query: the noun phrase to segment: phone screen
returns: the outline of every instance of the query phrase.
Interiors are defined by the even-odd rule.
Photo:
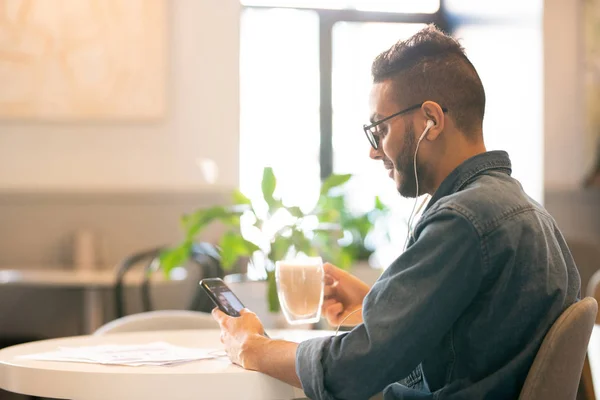
[[[245,307],[241,302],[224,282],[220,279],[211,278],[202,280],[201,284],[218,307],[224,312],[231,316],[240,316],[239,311]]]
[[[201,286],[219,309],[229,315],[235,317],[241,316],[239,312],[245,307],[242,303],[221,278],[208,278],[200,281]],[[263,335],[269,339],[269,335],[264,331]]]

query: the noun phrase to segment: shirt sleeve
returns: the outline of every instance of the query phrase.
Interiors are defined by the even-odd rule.
[[[352,399],[366,399],[382,391],[385,387],[406,377],[429,355],[430,350],[437,345],[470,303],[479,289],[483,274],[484,262],[481,240],[474,226],[467,217],[453,209],[445,208],[434,212],[419,223],[415,242],[391,264],[371,289],[363,303],[363,322],[351,331],[336,337],[320,338],[303,342],[299,345],[296,355],[296,369],[306,395],[313,400]]]

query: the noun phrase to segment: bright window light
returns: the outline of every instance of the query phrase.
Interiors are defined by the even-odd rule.
[[[294,8],[334,9],[353,9],[361,11],[370,11],[400,13],[434,13],[439,10],[440,0],[241,0],[241,4],[245,6],[285,7]]]

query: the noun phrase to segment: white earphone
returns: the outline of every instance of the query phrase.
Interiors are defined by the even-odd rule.
[[[423,139],[428,132],[435,124],[436,123],[432,120],[427,120],[426,127],[419,139],[419,142]]]
[[[419,146],[421,142],[425,137],[429,131],[436,123],[432,120],[427,120],[426,127],[420,137],[417,143],[413,160],[414,172],[416,187],[415,202],[408,221],[408,229],[404,247],[406,249],[409,239],[412,233],[411,228],[414,221],[415,211],[416,205],[418,200],[419,192],[419,185],[417,169],[417,157]],[[426,196],[416,212],[417,215],[422,208],[429,199],[429,196]]]
[[[418,180],[416,159],[420,143],[424,139],[428,132],[436,123],[432,120],[427,120],[426,127],[418,140],[415,152],[413,161],[416,186],[416,191],[415,202],[408,221],[408,230],[407,235],[404,246],[405,250],[407,245],[409,238],[412,233],[411,228],[413,218],[413,214],[415,214],[415,210],[416,204],[418,200],[419,188],[419,184]],[[362,311],[362,307],[355,310],[350,313],[339,323],[335,332],[336,337],[342,325],[349,317],[358,312]],[[429,196],[426,196],[424,200],[419,207],[416,212],[417,215],[425,203],[429,200]]]

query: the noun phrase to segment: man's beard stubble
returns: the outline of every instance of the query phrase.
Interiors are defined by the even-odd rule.
[[[414,167],[414,161],[416,146],[416,141],[412,125],[409,125],[405,133],[403,146],[401,152],[395,161],[396,171],[401,176],[401,182],[398,188],[400,195],[406,198],[413,198],[417,197],[417,191]],[[422,192],[423,172],[421,166],[417,162],[417,172],[419,180],[419,191]]]

